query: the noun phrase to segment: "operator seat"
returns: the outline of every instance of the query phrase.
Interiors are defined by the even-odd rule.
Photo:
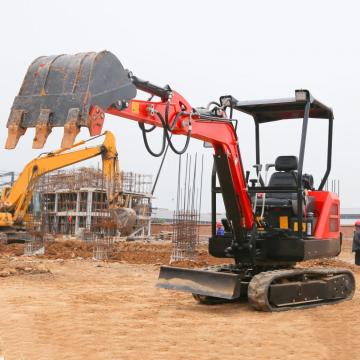
[[[277,187],[281,188],[286,187],[297,187],[297,173],[295,172],[298,168],[298,158],[295,156],[278,156],[275,161],[275,168],[276,172],[273,173],[271,177],[267,186],[272,187]],[[297,199],[296,193],[268,193],[266,196],[266,205],[275,206],[292,206],[292,201]]]
[[[298,159],[296,156],[278,156],[275,162],[275,168],[276,172],[273,173],[268,184],[269,187],[297,187],[297,179]],[[267,193],[265,201],[266,206],[275,207],[292,207],[294,214],[297,215],[297,193]],[[307,195],[304,199],[304,206],[306,203],[306,211],[310,212],[314,211],[315,205],[315,198]],[[313,179],[312,175],[304,174],[304,187],[310,190],[313,185]]]

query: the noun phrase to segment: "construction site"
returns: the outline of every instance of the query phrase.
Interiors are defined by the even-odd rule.
[[[360,213],[358,143],[359,125],[354,118],[357,103],[360,50],[355,39],[360,30],[356,16],[360,9],[354,0],[345,5],[265,2],[181,2],[180,6],[140,0],[136,5],[107,0],[101,4],[92,0],[71,3],[15,0],[0,5],[4,18],[0,26],[5,36],[0,71],[4,86],[0,87],[2,129],[0,136],[0,360],[98,360],[102,359],[147,360],[350,360],[360,358]],[[305,18],[305,26],[293,26]]]

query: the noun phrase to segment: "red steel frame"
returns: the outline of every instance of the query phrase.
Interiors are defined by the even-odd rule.
[[[340,232],[340,201],[337,195],[333,193],[326,191],[310,191],[308,195],[315,197],[315,212],[317,216],[317,223],[315,228],[314,237],[318,239],[330,239],[339,238]]]

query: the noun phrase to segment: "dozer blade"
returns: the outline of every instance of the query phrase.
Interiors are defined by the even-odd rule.
[[[127,102],[136,96],[136,87],[130,80],[128,71],[124,69],[117,57],[107,50],[98,53],[92,52],[73,55],[45,56],[37,58],[30,66],[26,74],[18,95],[14,101],[7,125],[8,129],[8,137],[4,148],[10,149],[15,148],[19,139],[30,126],[35,128],[34,148],[42,148],[53,127],[64,127],[64,136],[61,147],[70,147],[73,143],[77,134],[82,126],[88,127],[91,136],[100,135],[104,118],[104,112],[110,106],[118,102]]]
[[[159,277],[156,287],[161,288],[174,290],[219,298],[231,300],[241,297],[241,279],[239,275],[231,273],[202,270],[191,269],[167,266],[161,266]]]

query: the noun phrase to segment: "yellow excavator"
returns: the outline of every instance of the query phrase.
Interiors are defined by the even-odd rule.
[[[27,211],[31,202],[34,188],[39,178],[45,174],[95,157],[101,155],[103,168],[103,173],[106,184],[107,197],[110,209],[114,210],[117,214],[116,218],[121,220],[119,226],[124,225],[130,226],[136,221],[136,215],[133,210],[122,208],[122,196],[120,192],[116,192],[116,183],[120,181],[118,156],[115,137],[111,132],[107,131],[101,135],[77,142],[69,148],[62,148],[52,152],[44,153],[27,164],[11,188],[10,186],[4,187],[1,192],[0,205],[0,237],[3,242],[19,242],[24,241],[27,235],[24,225],[24,221],[28,215]],[[90,141],[104,135],[104,140],[102,144],[98,145],[74,150],[74,149],[86,144]],[[117,187],[121,189],[120,182]]]

